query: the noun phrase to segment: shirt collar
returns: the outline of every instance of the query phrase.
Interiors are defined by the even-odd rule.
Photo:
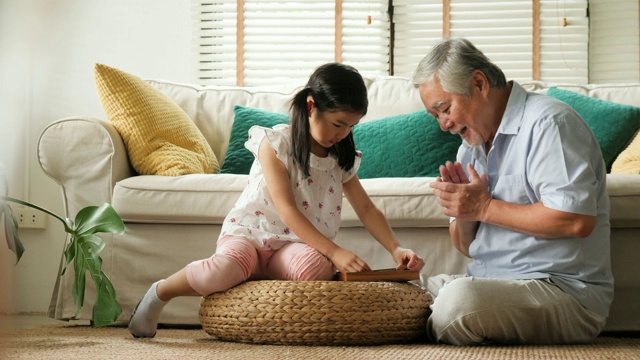
[[[335,155],[330,153],[327,157],[322,158],[317,156],[310,152],[310,157],[309,166],[316,169],[323,170],[330,170],[334,168],[334,167],[338,165],[338,160]]]
[[[500,125],[496,134],[517,134],[523,119],[527,95],[527,91],[515,81],[509,81],[512,83],[512,87],[506,108],[505,109]]]

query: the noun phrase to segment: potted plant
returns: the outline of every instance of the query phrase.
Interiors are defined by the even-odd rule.
[[[74,318],[83,307],[87,271],[94,281],[97,291],[96,299],[92,313],[92,326],[99,327],[113,323],[123,311],[117,300],[115,290],[107,275],[101,270],[102,262],[100,255],[105,246],[104,240],[95,233],[117,233],[122,234],[124,230],[124,223],[110,204],[105,203],[100,206],[88,206],[79,211],[74,221],[70,219],[65,219],[46,209],[31,203],[7,196],[8,192],[8,184],[3,164],[0,163],[0,225],[4,217],[4,230],[8,247],[15,253],[18,263],[25,250],[18,233],[18,223],[8,202],[16,203],[36,209],[45,213],[60,221],[68,235],[64,254],[65,258],[65,265],[60,275],[64,274],[69,264],[73,263],[75,277],[72,295],[77,308]]]

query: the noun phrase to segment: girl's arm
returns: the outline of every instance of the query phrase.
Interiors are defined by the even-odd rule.
[[[424,265],[424,261],[416,254],[411,250],[400,247],[398,242],[387,220],[382,212],[373,203],[361,184],[356,174],[355,176],[343,184],[343,190],[345,195],[355,211],[357,215],[371,235],[392,255],[397,264],[397,270],[406,267],[413,270],[420,270]]]
[[[371,269],[364,261],[351,252],[340,247],[319,232],[297,208],[295,203],[288,172],[284,163],[276,157],[275,152],[268,140],[262,140],[258,152],[258,157],[265,179],[268,191],[282,220],[301,240],[321,253],[329,259],[340,272],[357,272]]]

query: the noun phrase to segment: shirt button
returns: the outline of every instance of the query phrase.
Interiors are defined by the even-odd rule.
[[[479,265],[483,265],[484,263],[484,261],[482,260],[476,260],[476,263]]]

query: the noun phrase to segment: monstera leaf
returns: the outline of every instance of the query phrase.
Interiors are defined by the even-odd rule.
[[[111,205],[105,203],[100,206],[91,206],[83,208],[77,215],[74,222],[69,219],[65,219],[48,210],[25,201],[6,196],[8,191],[5,176],[0,166],[0,224],[4,220],[4,228],[7,244],[10,250],[15,253],[18,262],[25,251],[24,247],[18,235],[17,222],[8,203],[12,202],[33,208],[46,213],[57,219],[63,224],[65,232],[69,234],[69,242],[66,246],[64,255],[66,263],[61,275],[65,273],[67,266],[73,262],[75,277],[72,295],[77,308],[74,318],[79,313],[83,306],[87,271],[96,285],[97,295],[92,314],[92,323],[96,328],[114,323],[123,310],[117,301],[115,290],[110,280],[101,269],[102,261],[100,254],[105,246],[105,241],[96,233],[124,233],[124,223]]]

